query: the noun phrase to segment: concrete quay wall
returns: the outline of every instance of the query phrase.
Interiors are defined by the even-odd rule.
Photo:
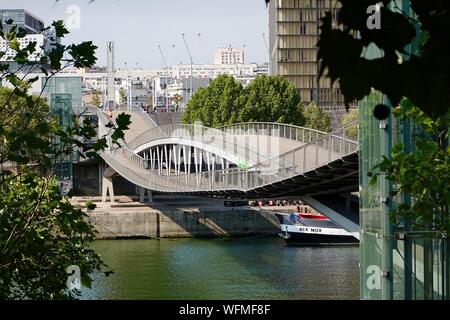
[[[280,228],[278,220],[273,213],[249,207],[233,208],[198,208],[194,209],[172,208],[156,208],[148,206],[138,207],[105,208],[97,209],[88,213],[89,219],[98,232],[97,239],[140,238],[176,238],[199,237],[233,237],[266,234],[276,234],[280,232]]]

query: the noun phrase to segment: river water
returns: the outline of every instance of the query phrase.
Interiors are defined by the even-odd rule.
[[[106,240],[94,242],[93,247],[115,273],[107,277],[103,274],[94,274],[94,283],[92,289],[82,289],[82,299],[269,299],[359,299],[359,274],[358,270],[359,254],[359,246],[299,247],[287,247],[282,239],[275,237],[263,238],[227,239],[130,240]]]

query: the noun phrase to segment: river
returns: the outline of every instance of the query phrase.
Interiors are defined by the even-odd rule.
[[[94,283],[92,289],[82,289],[82,299],[232,299],[359,299],[359,246],[300,247],[287,247],[282,239],[273,236],[263,238],[229,239],[187,239],[165,240],[106,240],[93,242],[93,247],[114,272],[110,277],[100,273],[93,275]]]

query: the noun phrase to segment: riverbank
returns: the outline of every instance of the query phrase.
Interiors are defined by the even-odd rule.
[[[102,204],[100,197],[88,198],[74,198],[72,203],[83,206],[87,200],[93,201],[98,207],[94,210],[88,211],[89,218],[98,232],[97,239],[167,238],[187,238],[198,237],[202,238],[223,237],[239,237],[257,235],[277,234],[280,229],[279,221],[272,212],[292,212],[295,207],[252,207],[248,206],[240,207],[226,207],[223,200],[205,199],[192,197],[156,196],[154,203],[139,203],[133,198],[123,196],[117,198],[114,204],[108,203]]]

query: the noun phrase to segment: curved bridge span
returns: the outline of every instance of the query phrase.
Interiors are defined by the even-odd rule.
[[[110,199],[114,201],[112,177],[115,173],[141,188],[141,202],[145,197],[145,192],[149,193],[150,200],[152,192],[162,193],[249,199],[268,198],[296,197],[323,213],[359,238],[359,218],[358,211],[348,194],[358,190],[358,143],[348,136],[349,127],[357,123],[351,123],[333,132],[327,133],[296,126],[273,123],[242,123],[215,129],[196,124],[191,125],[175,124],[158,126],[149,116],[139,108],[124,112],[131,116],[132,123],[119,147],[112,144],[109,129],[105,126],[111,121],[105,113],[96,109],[99,120],[99,135],[107,137],[108,149],[100,154],[108,166],[103,177],[102,190],[104,202],[109,191]],[[339,196],[346,193],[346,199]]]
[[[126,111],[131,116],[132,124],[120,148],[115,148],[111,144],[109,149],[101,154],[106,163],[117,173],[129,181],[145,189],[164,193],[202,195],[211,195],[248,198],[275,197],[332,193],[348,190],[357,190],[358,182],[358,143],[346,137],[346,126],[330,134],[306,128],[273,123],[247,123],[234,125],[217,129],[207,128],[200,125],[174,125],[158,126],[144,113],[138,110]],[[108,117],[102,112],[98,110],[100,134],[107,134]]]

